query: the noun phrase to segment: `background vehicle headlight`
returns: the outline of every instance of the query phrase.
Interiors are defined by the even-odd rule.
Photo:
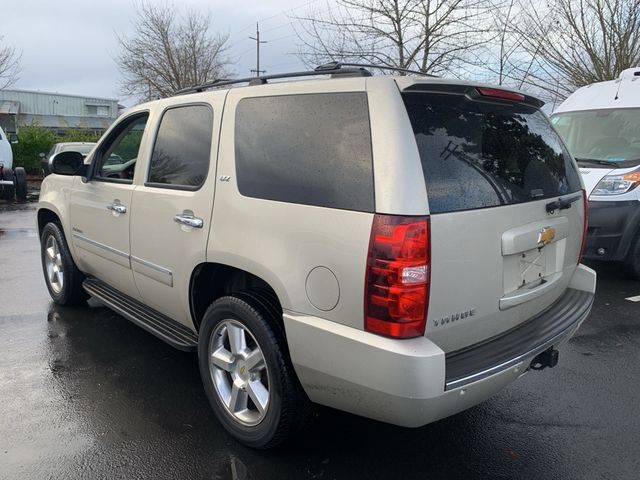
[[[597,184],[592,193],[592,195],[612,195],[623,194],[628,192],[640,184],[640,172],[633,172],[628,174],[618,175],[610,175],[606,176]]]

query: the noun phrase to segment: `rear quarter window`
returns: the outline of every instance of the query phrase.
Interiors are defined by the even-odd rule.
[[[581,186],[577,170],[573,161],[545,115],[536,108],[523,104],[471,100],[465,95],[419,92],[402,94],[416,139],[425,178],[431,213],[441,213],[514,204],[559,196],[580,190]]]
[[[245,196],[278,201],[358,211],[374,211],[373,171],[369,119],[366,93],[329,93],[246,98],[237,103],[235,126],[235,155],[238,186],[240,193]]]

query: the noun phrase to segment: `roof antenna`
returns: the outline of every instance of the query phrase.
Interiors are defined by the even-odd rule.
[[[616,94],[615,95],[614,100],[618,100],[619,96],[619,92],[621,87],[623,78],[622,77],[622,72],[619,78],[619,84],[616,90]]]

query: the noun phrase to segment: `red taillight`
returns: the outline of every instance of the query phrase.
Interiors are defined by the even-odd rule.
[[[516,101],[521,102],[525,100],[525,96],[522,94],[506,90],[491,88],[478,87],[477,90],[482,96],[491,97],[505,100]]]
[[[585,190],[582,191],[583,195],[584,219],[582,237],[580,252],[578,263],[582,261],[586,244],[587,231],[588,225],[588,199],[587,194]]]
[[[368,256],[365,289],[365,329],[381,335],[402,338],[406,338],[424,335],[426,323],[429,292],[430,268],[430,245],[429,222],[427,217],[406,217],[386,215],[375,215],[372,228]]]

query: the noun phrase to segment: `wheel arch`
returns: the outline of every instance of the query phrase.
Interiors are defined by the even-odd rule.
[[[49,208],[43,207],[38,209],[37,214],[37,224],[39,237],[42,233],[42,230],[47,223],[53,222],[62,224],[61,218],[58,213]]]
[[[38,205],[37,215],[36,216],[37,220],[38,236],[40,237],[42,233],[42,230],[47,223],[52,222],[60,223],[68,247],[72,258],[79,267],[78,260],[73,242],[71,240],[71,235],[70,228],[64,214],[53,203],[47,202],[41,200]]]
[[[201,322],[205,312],[211,303],[220,297],[252,288],[260,288],[271,292],[277,300],[277,308],[282,311],[283,299],[282,294],[278,294],[278,290],[260,276],[241,268],[223,263],[205,262],[196,266],[191,275],[189,290],[189,302],[192,319],[197,332],[199,331]]]

